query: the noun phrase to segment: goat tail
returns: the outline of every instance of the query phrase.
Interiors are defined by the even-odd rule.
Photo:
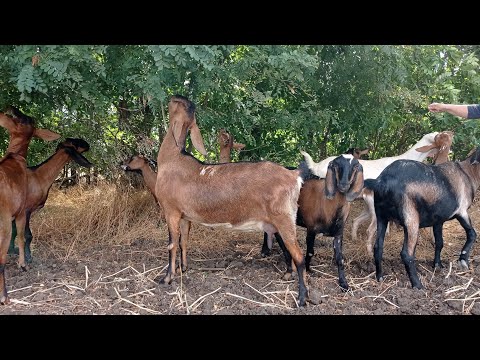
[[[319,179],[319,177],[314,174],[307,164],[306,161],[301,161],[298,166],[298,170],[300,170],[300,174],[299,175],[302,179],[304,181],[312,179]]]
[[[315,167],[315,163],[312,158],[307,152],[300,150],[300,153],[304,156],[306,164],[307,164],[308,168],[313,169]]]
[[[364,188],[370,190],[375,191],[378,185],[378,180],[376,179],[368,179],[364,180]]]

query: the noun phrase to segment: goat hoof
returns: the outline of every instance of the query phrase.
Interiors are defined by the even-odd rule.
[[[286,272],[282,277],[282,278],[284,281],[288,281],[292,280],[293,276],[292,272]]]
[[[383,280],[383,276],[377,276],[377,281],[379,282],[383,282],[384,278]]]
[[[188,268],[187,266],[183,266],[182,264],[182,266],[178,265],[176,269],[180,272],[183,273],[185,273],[186,272]]]
[[[4,305],[8,305],[10,302],[9,298],[7,297],[9,296],[2,296],[0,299],[0,304]]]
[[[348,286],[347,282],[340,281],[339,284],[339,285],[341,288],[343,292],[347,292],[349,290],[349,286]]]
[[[469,269],[469,265],[467,260],[463,259],[462,259],[458,261],[458,265],[460,268],[461,269],[467,270]]]
[[[25,259],[28,264],[31,264],[33,260],[33,258],[31,256],[25,256]]]
[[[25,272],[27,271],[27,266],[26,265],[24,266],[20,266],[20,267],[24,273]]]
[[[262,259],[263,258],[270,256],[271,252],[270,250],[262,250],[261,255]]]
[[[420,283],[412,285],[413,290],[414,289],[416,289],[420,290],[424,288],[422,284]]]
[[[442,262],[436,262],[438,263],[434,263],[433,268],[435,269],[439,268],[437,269],[441,269],[444,268],[444,264],[443,266]]]
[[[303,292],[301,291],[298,298],[298,307],[302,307],[306,305],[306,300],[308,297],[308,291],[306,290]]]
[[[160,279],[159,283],[162,284],[171,284],[172,280],[172,276],[170,275],[166,275],[166,276],[161,279]]]

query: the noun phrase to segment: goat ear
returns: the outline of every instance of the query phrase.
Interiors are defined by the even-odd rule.
[[[473,155],[470,160],[470,164],[476,164],[480,163],[480,147],[477,147],[473,153]]]
[[[346,199],[349,203],[350,202],[356,199],[361,193],[364,186],[364,180],[363,169],[362,165],[359,165],[354,176],[355,176],[355,180],[354,181],[351,185],[349,190],[346,195]]]
[[[0,113],[0,125],[9,131],[12,131],[14,127],[14,123],[11,117],[7,116],[5,113]]]
[[[80,165],[87,168],[90,168],[93,164],[87,159],[82,155],[76,151],[72,148],[66,148],[67,153],[68,153],[73,160]]]
[[[426,145],[415,149],[416,151],[421,152],[426,152],[430,150],[435,148],[437,146],[434,144],[429,144],[431,145]]]
[[[34,131],[34,132],[33,136],[41,139],[47,141],[52,141],[58,139],[61,135],[49,130],[45,129],[40,129],[36,128]]]
[[[233,143],[233,148],[237,150],[239,150],[243,149],[246,145],[241,143]]]
[[[337,190],[337,186],[336,171],[334,167],[331,163],[328,166],[327,172],[325,180],[325,195],[327,199],[332,199],[334,196]]]
[[[190,129],[190,135],[192,142],[194,146],[202,155],[207,156],[207,152],[204,146],[203,138],[202,137],[199,129],[195,122],[193,124]]]

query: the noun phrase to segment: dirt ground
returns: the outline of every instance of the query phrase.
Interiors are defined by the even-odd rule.
[[[444,227],[445,246],[441,255],[445,269],[433,271],[431,265],[434,253],[432,242],[422,237],[417,248],[417,267],[425,290],[412,290],[400,254],[404,232],[394,227],[385,242],[384,261],[385,280],[381,283],[375,281],[373,260],[367,255],[365,244],[365,226],[361,227],[360,242],[353,244],[350,237],[351,221],[363,208],[362,201],[354,201],[344,237],[345,272],[351,290],[343,293],[338,285],[337,269],[333,257],[332,238],[317,235],[313,271],[308,276],[310,299],[304,308],[296,308],[298,286],[296,275],[292,281],[282,281],[285,264],[277,243],[269,258],[261,258],[260,253],[263,235],[255,232],[246,233],[217,230],[193,225],[189,245],[189,270],[182,275],[177,275],[171,285],[161,285],[157,282],[164,274],[168,259],[166,232],[164,238],[138,239],[127,245],[112,245],[96,244],[68,256],[59,256],[48,242],[35,238],[32,249],[34,259],[27,273],[17,268],[15,255],[9,255],[6,271],[7,286],[11,301],[10,305],[0,306],[0,314],[251,314],[265,315],[270,314],[372,314],[376,315],[393,314],[480,314],[480,247],[475,243],[470,259],[470,271],[460,271],[455,264],[465,240],[465,233],[456,220],[446,223]],[[469,211],[477,230],[480,223],[480,207],[477,201]],[[305,230],[297,227],[299,245],[305,250]]]

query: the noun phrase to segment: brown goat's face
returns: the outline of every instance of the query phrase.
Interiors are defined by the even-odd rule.
[[[435,136],[435,143],[439,150],[439,152],[445,151],[449,151],[452,144],[454,133],[451,131],[445,131],[440,133]]]
[[[230,135],[225,129],[221,129],[219,132],[218,140],[221,147],[228,147],[232,145],[231,142],[233,143],[232,139]]]
[[[129,158],[131,159],[126,160],[122,166],[123,169],[127,171],[137,170],[142,169],[146,164],[148,167],[148,159],[141,155],[136,155]]]
[[[172,96],[169,103],[169,114],[170,124],[175,141],[178,147],[184,149],[188,130],[190,130],[190,136],[194,147],[202,154],[206,156],[207,152],[205,149],[203,139],[196,123],[195,110],[195,106],[191,101],[181,96]]]

